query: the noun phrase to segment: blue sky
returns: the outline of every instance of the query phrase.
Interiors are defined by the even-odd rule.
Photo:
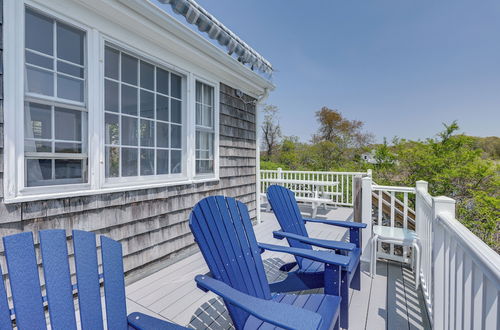
[[[272,63],[276,71],[273,76],[276,89],[266,102],[280,107],[280,121],[284,135],[295,135],[307,142],[318,126],[313,113],[323,106],[338,109],[348,118],[365,121],[365,130],[373,133],[380,142],[384,136],[390,139],[394,136],[413,139],[431,137],[443,127],[441,123],[456,120],[466,134],[481,136],[500,135],[500,1],[496,0],[359,0],[306,1],[290,0],[197,0],[200,4]]]

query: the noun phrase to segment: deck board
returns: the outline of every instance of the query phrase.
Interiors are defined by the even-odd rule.
[[[127,286],[126,290],[129,312],[135,310],[160,316],[168,320],[197,329],[234,329],[227,311],[222,300],[213,293],[204,293],[195,286],[194,275],[207,273],[208,269],[201,253],[197,253]],[[398,264],[378,261],[376,275],[371,279],[367,264],[362,264],[362,272],[361,279],[362,291],[351,290],[350,311],[351,329],[429,329],[429,323],[421,292],[414,289],[414,277],[410,270]],[[283,254],[278,252],[266,251],[262,256],[269,282],[276,282],[286,275],[278,269],[283,264],[294,261],[293,256]],[[280,229],[272,213],[262,213],[263,222],[254,227],[257,241],[286,246],[286,240],[275,240],[271,231]],[[311,237],[336,240],[344,240],[347,234],[345,229],[316,223],[308,223],[307,228]],[[337,208],[336,209],[318,210],[318,216],[338,220],[347,220],[352,218],[352,208]],[[307,292],[322,292],[322,288]]]

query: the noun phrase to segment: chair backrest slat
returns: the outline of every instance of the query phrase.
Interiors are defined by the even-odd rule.
[[[213,276],[240,291],[259,298],[270,299],[270,291],[264,271],[263,265],[246,206],[232,198],[228,198],[221,196],[211,196],[202,200],[194,207],[190,217],[190,226],[198,244]],[[228,304],[226,304],[233,320],[237,324],[237,328],[241,326],[249,315],[245,312]]]
[[[108,329],[121,329],[126,330],[128,327],[127,322],[126,299],[125,293],[124,272],[122,254],[122,248],[120,243],[101,235],[101,247],[103,268],[105,300],[106,308],[106,316]]]
[[[65,230],[44,230],[39,232],[40,236],[40,246],[46,287],[49,312],[51,325],[53,329],[76,329],[76,323],[69,264]]]
[[[12,327],[11,316],[7,298],[7,295],[2,271],[0,266],[0,329],[11,329]]]
[[[79,304],[81,325],[83,329],[103,329],[102,307],[101,305],[99,281],[96,242],[95,234],[83,231],[73,230],[72,232],[74,248]]]
[[[308,235],[302,216],[293,192],[285,187],[277,185],[271,185],[267,191],[267,198],[278,221],[283,231],[296,234],[307,237]],[[309,245],[295,240],[287,239],[288,243],[292,247],[307,249],[311,249],[313,248]],[[302,257],[295,257],[300,266],[302,262]]]
[[[6,258],[12,295],[16,317],[16,322],[19,329],[46,329],[46,325],[38,271],[36,258],[33,241],[33,236],[31,232],[26,232],[15,235],[3,237]]]

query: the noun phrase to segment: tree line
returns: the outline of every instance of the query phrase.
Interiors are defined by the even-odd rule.
[[[414,186],[416,181],[423,180],[429,182],[429,193],[434,196],[445,195],[455,199],[457,203],[457,219],[498,252],[500,251],[500,137],[481,138],[469,136],[460,133],[458,122],[445,123],[442,131],[424,140],[411,140],[395,137],[389,143],[385,137],[383,143],[375,144],[373,135],[365,131],[363,121],[347,119],[339,110],[323,107],[315,113],[318,124],[318,129],[308,142],[301,142],[296,136],[283,136],[279,122],[279,110],[276,106],[268,105],[263,108],[261,169],[275,169],[279,167],[292,170],[331,171],[364,171],[372,168],[374,179],[378,184]],[[365,154],[373,155],[374,163],[368,163],[361,157]]]

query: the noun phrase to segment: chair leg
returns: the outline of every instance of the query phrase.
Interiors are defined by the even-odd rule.
[[[347,279],[348,273],[344,271],[342,271],[341,293],[342,301],[341,299],[340,314],[340,326],[344,329],[348,329],[349,327],[349,284]]]
[[[312,204],[312,209],[311,216],[313,219],[316,218],[318,205],[314,202]]]
[[[337,319],[333,328],[333,330],[340,330],[340,317],[341,316],[337,317]]]
[[[370,274],[372,278],[374,277],[376,270],[376,263],[377,259],[376,255],[378,235],[374,235],[372,238],[371,255],[370,270]]]
[[[361,289],[360,285],[361,287],[360,275],[361,261],[360,261],[353,275],[350,286],[351,288],[359,291]]]

